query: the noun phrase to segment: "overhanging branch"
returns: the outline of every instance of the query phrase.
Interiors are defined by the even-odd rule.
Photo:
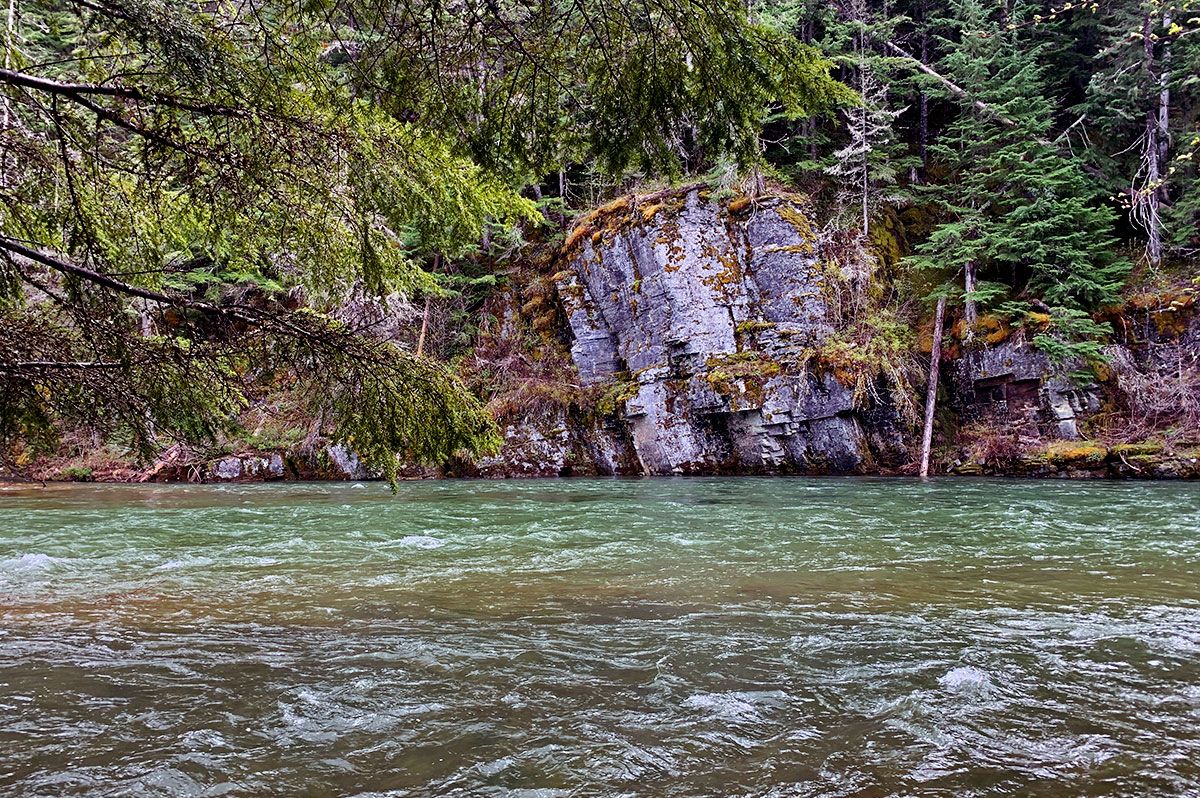
[[[116,291],[120,293],[145,299],[159,303],[183,307],[216,316],[222,316],[248,324],[255,324],[254,320],[240,312],[208,303],[170,295],[133,285],[99,272],[44,253],[7,237],[0,236],[0,249],[55,270]]]
[[[71,98],[76,100],[88,96],[105,96],[151,103],[209,115],[232,116],[245,116],[244,112],[227,106],[200,103],[160,92],[147,92],[137,87],[111,85],[67,83],[39,77],[8,69],[0,69],[0,82],[28,89]]]
[[[1010,129],[1019,129],[1019,123],[1005,115],[993,106],[974,97],[965,89],[939,73],[916,57],[894,43],[887,40],[885,47],[909,62],[919,71],[934,78],[952,94],[962,100],[969,103],[981,113]],[[1074,154],[1058,145],[1061,135],[1053,141],[1045,138],[1035,138],[1034,141],[1062,157],[1073,158]],[[1103,180],[1108,179],[1101,170],[1090,164],[1080,161],[1081,168],[1089,174]],[[1082,120],[1077,120],[1068,129]]]

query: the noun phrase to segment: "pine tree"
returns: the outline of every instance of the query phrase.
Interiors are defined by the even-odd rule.
[[[994,285],[1003,282],[1012,290],[1040,296],[1055,306],[1089,308],[1114,300],[1129,265],[1113,255],[1114,211],[1102,204],[1100,187],[1088,175],[1082,162],[1054,146],[1052,126],[1057,108],[1047,95],[1043,70],[1044,45],[1034,37],[1039,30],[1008,26],[1015,23],[990,18],[979,0],[962,0],[955,8],[960,37],[941,42],[946,54],[939,66],[957,87],[970,87],[969,95],[954,94],[960,112],[934,149],[935,157],[950,168],[949,178],[926,192],[949,216],[918,249],[917,265],[964,274],[971,285],[975,273],[996,283],[972,285],[967,303],[996,294]]]
[[[894,121],[905,109],[893,108],[890,99],[890,60],[880,53],[879,42],[889,37],[898,19],[880,19],[869,9],[865,0],[848,0],[822,44],[822,50],[845,69],[850,83],[857,90],[859,103],[843,110],[847,139],[844,145],[833,152],[831,162],[824,170],[839,181],[839,203],[858,212],[863,235],[869,235],[871,215],[881,203],[899,201],[902,196],[896,188],[901,172],[909,163],[897,141]]]
[[[748,18],[743,0],[540,4],[373,2],[172,3],[159,0],[102,0],[94,3],[24,0],[6,37],[6,68],[0,71],[0,190],[0,456],[68,418],[92,415],[102,432],[121,433],[145,457],[166,437],[208,443],[245,406],[247,381],[261,363],[286,362],[315,418],[328,418],[366,461],[393,477],[399,456],[438,462],[463,449],[482,451],[498,441],[485,409],[444,366],[391,345],[324,312],[356,284],[374,292],[427,290],[434,283],[405,239],[410,232],[423,249],[446,256],[473,253],[489,224],[540,224],[543,218],[519,188],[579,153],[614,175],[635,168],[675,175],[687,164],[680,131],[693,131],[695,151],[757,164],[764,108],[770,104],[795,119],[850,94],[828,76],[829,65],[812,50]]]

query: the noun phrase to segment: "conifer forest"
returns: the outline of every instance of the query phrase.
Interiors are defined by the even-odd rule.
[[[0,91],[0,453],[6,474],[85,478],[118,462],[145,476],[154,464],[179,469],[238,452],[284,452],[289,475],[332,469],[326,447],[392,480],[410,466],[467,474],[504,451],[506,426],[617,424],[648,379],[629,363],[656,338],[692,332],[616,331],[615,366],[587,379],[569,295],[582,248],[658,227],[692,194],[730,221],[780,202],[804,218],[797,247],[810,247],[823,327],[777,351],[748,339],[785,318],[767,318],[739,298],[726,344],[695,354],[687,373],[746,403],[778,374],[819,381],[829,373],[852,392],[851,410],[889,412],[888,443],[870,444],[874,456],[843,463],[818,441],[773,465],[822,471],[916,468],[923,426],[938,471],[972,462],[1012,472],[1019,453],[1052,459],[1064,412],[1043,396],[1040,416],[976,419],[982,372],[955,376],[974,352],[1018,341],[1043,381],[1063,378],[1092,398],[1063,389],[1078,439],[1102,442],[1107,465],[1112,445],[1149,445],[1138,457],[1195,446],[1200,388],[1191,318],[1200,235],[1200,9],[1192,0],[1080,2],[591,0],[512,2],[9,0]],[[763,464],[720,454],[672,459],[668,473],[756,469]],[[651,279],[610,277],[635,294]],[[666,321],[670,307],[643,311]]]

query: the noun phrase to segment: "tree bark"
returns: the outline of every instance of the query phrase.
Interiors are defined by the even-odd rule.
[[[560,169],[558,172],[558,181],[559,195],[561,203],[561,210],[559,214],[559,225],[562,230],[566,230],[568,220],[566,190],[566,180],[564,171]]]
[[[424,308],[423,319],[416,350],[416,356],[421,358],[426,338],[428,327],[431,308],[431,295],[427,294]],[[436,272],[440,262],[440,254],[435,254],[432,272]]]
[[[1159,150],[1158,160],[1162,172],[1168,159],[1170,139],[1169,134],[1170,90],[1170,38],[1164,37],[1162,48],[1159,77],[1159,94],[1157,124],[1157,134]],[[1169,10],[1163,13],[1162,25],[1164,32],[1171,29],[1172,16]],[[1167,188],[1164,180],[1159,187],[1160,203],[1168,203]]]
[[[973,338],[974,329],[977,319],[977,305],[972,296],[976,286],[976,265],[974,261],[968,261],[965,266],[964,284],[966,295],[964,310],[964,318],[966,326],[965,339],[969,341]]]
[[[864,138],[863,150],[861,158],[862,180],[862,226],[864,237],[869,236],[869,219],[868,206],[869,184],[869,173],[868,146],[866,138],[868,121],[865,101],[861,109]]]
[[[5,52],[3,64],[3,70],[8,71],[11,65],[14,48],[14,38],[16,14],[16,0],[9,0],[9,4],[5,29]],[[6,96],[3,100],[3,113],[0,122],[0,130],[7,130],[10,122],[10,106]]]
[[[1160,196],[1159,187],[1160,175],[1158,109],[1157,102],[1146,110],[1145,136],[1143,159],[1146,176],[1145,188],[1139,192],[1137,185],[1132,186],[1136,202],[1144,204],[1144,208],[1140,213],[1141,221],[1147,232],[1147,259],[1151,266],[1158,266],[1162,259],[1162,240],[1160,218]],[[1144,53],[1144,67],[1150,87],[1159,83],[1154,73],[1154,43],[1153,36],[1154,16],[1148,13],[1143,20],[1142,34]]]
[[[931,354],[931,360],[925,410],[920,466],[920,476],[925,479],[929,474],[933,426],[940,368],[941,349],[946,301],[945,295],[939,297],[936,311]]]

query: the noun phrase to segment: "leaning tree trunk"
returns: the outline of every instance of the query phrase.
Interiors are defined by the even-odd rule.
[[[430,317],[432,295],[427,293],[424,309],[422,323],[419,335],[416,351],[416,356],[421,357],[423,353]],[[435,254],[432,272],[436,272],[440,264],[440,254]]]
[[[928,477],[931,451],[933,426],[940,368],[941,349],[946,301],[946,295],[939,297],[936,311],[931,354],[931,361],[926,401],[920,465],[920,474],[922,478]]]

